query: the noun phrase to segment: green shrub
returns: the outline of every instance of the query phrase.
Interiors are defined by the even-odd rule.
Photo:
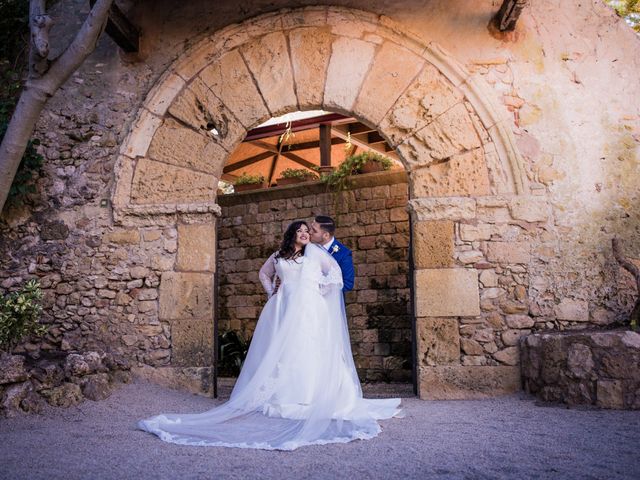
[[[219,373],[226,375],[230,375],[235,376],[239,375],[250,346],[251,340],[245,341],[241,333],[234,331],[228,331],[218,336],[218,349]]]
[[[264,175],[251,175],[243,172],[241,176],[234,182],[234,185],[259,184],[264,183]]]
[[[307,179],[314,179],[318,178],[317,174],[309,170],[305,169],[296,169],[288,168],[284,170],[280,173],[281,178],[293,178],[306,180]]]
[[[22,339],[28,335],[35,335],[40,336],[46,333],[48,326],[38,323],[42,309],[41,303],[42,297],[42,292],[40,288],[40,284],[35,280],[30,280],[18,291],[5,295],[0,298],[0,349],[6,351],[11,351]]]

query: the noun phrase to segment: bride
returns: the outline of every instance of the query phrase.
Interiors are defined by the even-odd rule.
[[[352,357],[343,299],[341,270],[336,262],[326,250],[309,242],[309,229],[305,221],[295,221],[286,230],[279,250],[271,255],[260,271],[260,278],[269,298],[259,318],[244,365],[228,402],[205,412],[197,414],[161,414],[139,422],[138,428],[157,435],[164,441],[186,445],[217,446],[274,450],[292,450],[306,445],[348,442],[357,439],[371,439],[382,431],[377,420],[401,416],[400,399],[364,399]],[[276,275],[280,280],[279,288],[274,288]]]

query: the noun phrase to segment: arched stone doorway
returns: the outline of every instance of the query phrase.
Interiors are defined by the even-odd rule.
[[[209,346],[205,340],[213,312],[213,266],[210,258],[192,253],[209,248],[201,235],[211,235],[210,226],[221,211],[216,202],[216,189],[226,157],[244,137],[247,130],[269,118],[297,110],[324,109],[350,115],[377,129],[399,154],[409,175],[409,207],[413,222],[418,387],[422,398],[455,398],[504,392],[517,388],[519,374],[516,366],[491,358],[482,362],[479,355],[461,354],[461,338],[465,325],[488,321],[480,305],[480,292],[493,281],[479,282],[481,262],[469,262],[463,251],[477,251],[475,243],[486,238],[481,224],[499,208],[517,217],[520,195],[528,195],[527,177],[506,118],[479,78],[471,74],[437,46],[409,36],[389,19],[365,12],[333,7],[313,7],[270,13],[224,29],[196,44],[183,58],[172,65],[149,94],[120,150],[113,196],[114,220],[124,225],[178,224],[178,261],[174,270],[161,276],[159,320],[168,324],[172,334],[172,365],[187,365],[191,354]],[[496,261],[518,262],[517,253],[490,252]]]

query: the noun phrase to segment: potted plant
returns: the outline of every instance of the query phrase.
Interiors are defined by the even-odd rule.
[[[257,175],[251,175],[245,172],[243,172],[239,178],[234,182],[234,192],[240,192],[250,190],[259,189],[263,187],[264,181],[264,176],[256,174]]]
[[[318,176],[313,172],[309,170],[305,169],[299,169],[287,168],[281,172],[280,176],[277,180],[277,185],[280,186],[287,185],[309,181],[318,179]]]
[[[353,164],[357,173],[370,173],[389,170],[393,166],[393,161],[387,157],[377,152],[368,151],[348,158],[344,161],[350,160]]]

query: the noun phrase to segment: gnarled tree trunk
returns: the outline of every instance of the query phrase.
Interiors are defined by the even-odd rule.
[[[47,58],[49,51],[48,33],[52,23],[45,11],[45,0],[30,0],[30,20],[31,38],[29,68],[29,75],[0,147],[0,212],[4,206],[8,193],[36,123],[44,106],[57,90],[84,61],[95,48],[97,41],[105,26],[113,0],[97,0],[73,41],[59,57],[52,61]]]
[[[629,323],[633,330],[637,330],[640,319],[640,269],[628,259],[623,256],[621,249],[620,241],[617,237],[612,240],[612,246],[615,259],[623,268],[631,273],[635,277],[638,295],[629,319]]]

